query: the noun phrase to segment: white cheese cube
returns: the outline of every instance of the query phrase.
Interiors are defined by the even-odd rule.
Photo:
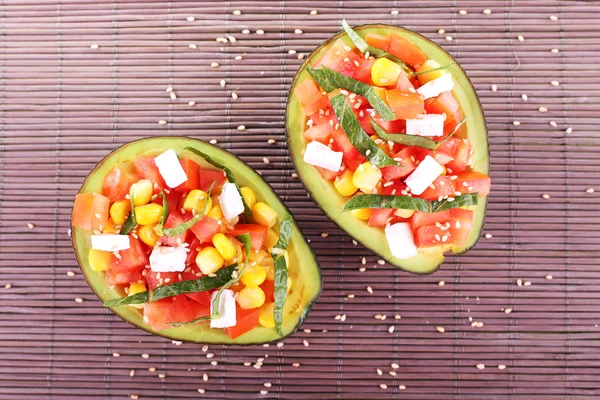
[[[428,82],[417,89],[417,93],[425,100],[429,98],[436,97],[440,94],[452,90],[454,83],[451,74],[445,74],[440,77]]]
[[[428,155],[424,159],[408,177],[405,181],[406,185],[410,188],[412,193],[416,195],[420,195],[433,183],[436,178],[440,176],[444,169],[434,158]]]
[[[338,172],[341,169],[343,153],[341,152],[336,152],[327,146],[317,141],[312,141],[307,146],[304,153],[304,161],[309,164],[323,168],[334,172]]]
[[[404,222],[391,225],[385,229],[386,238],[391,252],[394,257],[402,259],[410,258],[415,256],[418,254],[410,224],[405,222]]]
[[[130,247],[130,241],[128,235],[109,234],[102,234],[100,235],[92,235],[91,238],[92,249],[105,251],[112,252],[129,249]]]
[[[210,320],[210,328],[225,328],[235,326],[237,322],[236,319],[236,303],[233,290],[225,289],[222,292],[219,298],[218,310],[219,318]],[[213,313],[213,302],[218,292],[219,291],[212,292],[211,301],[211,316]]]
[[[187,249],[183,247],[155,246],[149,258],[151,270],[154,272],[180,272],[184,271],[186,267],[185,264],[187,256]]]
[[[167,186],[171,188],[175,188],[188,180],[188,178],[183,167],[182,167],[174,150],[170,149],[154,158],[157,167]]]
[[[223,186],[222,191],[219,197],[219,204],[221,208],[223,214],[226,219],[229,220],[234,218],[243,212],[244,212],[244,207],[241,196],[235,184],[234,183],[226,182]]]
[[[410,135],[429,136],[443,136],[444,132],[444,122],[447,116],[443,114],[425,114],[418,118],[414,119],[406,119],[406,134]]]

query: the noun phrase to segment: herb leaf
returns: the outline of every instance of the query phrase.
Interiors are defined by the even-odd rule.
[[[223,170],[224,171],[229,182],[234,183],[242,199],[244,207],[244,213],[248,216],[252,216],[252,212],[250,208],[244,199],[239,186],[235,177],[233,173],[230,169],[223,165],[213,160],[209,155],[198,150],[192,147],[187,147],[183,149],[180,152],[189,151],[203,158],[207,162],[212,165]]]
[[[134,200],[133,196],[130,196],[131,210],[129,215],[122,227],[119,233],[121,235],[126,235],[130,233],[137,225],[134,208],[135,208],[134,204]]]
[[[458,130],[466,121],[466,117],[464,117],[454,128],[448,135],[438,142],[438,146],[445,142],[446,141],[455,134]]]
[[[112,299],[104,302],[104,306],[109,307],[114,307],[132,304],[142,304],[151,301],[156,301],[165,298],[187,293],[201,292],[218,288],[230,280],[233,273],[237,267],[237,264],[233,264],[217,271],[215,277],[205,276],[195,280],[189,280],[177,282],[168,285],[157,287],[155,290],[138,293],[134,295],[121,298]]]
[[[393,120],[397,119],[395,115],[386,102],[379,95],[373,86],[364,83],[345,75],[325,67],[316,70],[308,65],[307,71],[326,92],[331,92],[337,89],[345,89],[349,91],[365,97],[373,109],[385,120]]]
[[[336,115],[344,132],[354,147],[376,167],[395,166],[400,165],[384,152],[369,136],[362,128],[351,107],[347,102],[345,96],[341,94],[334,97],[330,100]]]
[[[185,232],[192,227],[204,217],[208,210],[207,210],[209,202],[207,199],[202,210],[189,220],[181,224],[171,228],[163,228],[162,232],[164,236],[176,236],[181,234]],[[214,188],[215,182],[213,181],[207,193],[207,197],[210,198],[211,191]]]
[[[427,70],[423,71],[415,72],[412,73],[413,76],[416,76],[432,72],[436,71],[443,70],[447,69],[451,67],[456,64],[453,62],[449,64],[447,64],[442,66]]]
[[[353,197],[345,203],[343,211],[366,208],[381,209],[388,208],[414,210],[428,213],[432,213],[449,209],[470,206],[478,204],[478,196],[477,193],[465,194],[455,197],[453,201],[446,199],[438,201],[430,201],[416,197],[384,195],[372,194],[358,195]]]
[[[279,239],[272,250],[272,256],[274,260],[274,273],[275,277],[274,282],[274,317],[276,329],[279,335],[283,337],[282,328],[284,308],[287,295],[288,268],[284,254],[289,244],[291,238],[293,218],[287,213],[280,223]]]

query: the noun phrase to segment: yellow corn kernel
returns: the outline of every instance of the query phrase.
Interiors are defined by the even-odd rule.
[[[236,255],[236,249],[232,243],[225,235],[221,233],[217,233],[212,237],[212,242],[214,246],[224,260],[233,260]]]
[[[122,200],[118,201],[115,201],[110,208],[109,212],[111,217],[113,221],[116,225],[122,225],[124,224],[131,209],[131,204],[129,200]]]
[[[267,249],[271,249],[276,244],[279,239],[279,236],[273,229],[269,228],[266,235],[265,241],[265,245]]]
[[[359,188],[363,192],[368,193],[372,193],[373,189],[375,189],[378,183],[382,179],[382,174],[380,170],[369,162],[361,163],[354,172],[352,177],[353,185]]]
[[[255,221],[260,224],[269,227],[273,227],[277,221],[277,215],[276,211],[264,202],[257,202],[252,209],[253,216]]]
[[[372,66],[371,73],[371,77],[376,86],[391,86],[396,84],[401,73],[402,73],[402,69],[400,65],[388,59],[382,57],[376,60]]]
[[[415,210],[399,209],[393,214],[401,218],[407,218],[405,219],[412,217],[413,213],[414,215]]]
[[[143,179],[131,185],[129,193],[134,202],[134,206],[141,206],[147,204],[150,200],[152,196],[153,192],[153,186],[151,180]]]
[[[417,75],[417,79],[421,85],[438,78],[442,76],[448,72],[443,69],[441,70],[433,71]],[[428,60],[417,68],[415,72],[422,72],[431,70],[440,67],[440,64],[433,60]]]
[[[256,203],[256,196],[254,192],[251,188],[247,187],[242,187],[241,186],[240,191],[245,202],[251,210],[253,208]]]
[[[160,219],[162,214],[163,208],[162,206],[154,203],[144,205],[135,207],[135,215],[137,224],[142,225],[148,225],[157,223]]]
[[[141,283],[134,283],[129,286],[128,292],[128,296],[130,296],[134,295],[138,293],[145,292],[147,291],[146,286],[145,284]],[[143,304],[130,304],[130,306],[138,309],[142,309],[143,308]]]
[[[261,264],[266,271],[266,280],[273,281],[274,281],[274,260],[270,257],[265,257],[262,262]]]
[[[447,174],[447,168],[444,166],[442,166],[443,170],[441,174],[439,175],[442,176],[446,176]]]
[[[256,287],[262,284],[266,279],[267,274],[266,270],[263,266],[259,265],[255,265],[253,266],[247,266],[245,270],[240,279],[243,284],[248,287]]]
[[[351,215],[356,218],[362,220],[366,220],[370,219],[372,213],[372,209],[367,208],[363,208],[361,209],[354,209],[350,211]]]
[[[221,209],[220,204],[212,202],[213,206],[207,214],[210,217],[216,220],[222,220],[224,217]]]
[[[106,226],[104,226],[102,232],[112,234],[117,233],[116,225],[113,221],[112,218],[109,218],[107,222]]]
[[[243,309],[252,309],[260,307],[264,304],[265,300],[265,294],[263,290],[259,287],[246,287],[239,291],[236,300],[239,306]]]
[[[144,225],[138,228],[137,234],[140,240],[145,244],[153,248],[157,243],[160,237],[156,233],[154,229],[156,225],[155,223],[150,225]]]
[[[274,313],[274,302],[264,303],[259,312],[259,324],[264,327],[269,328],[275,328]]]
[[[103,251],[94,249],[90,249],[88,257],[88,261],[91,269],[97,272],[106,270],[110,268],[109,262],[112,256],[112,252]]]
[[[263,250],[259,250],[258,252],[252,251],[251,251],[249,257],[248,255],[248,259],[249,263],[256,262],[256,264],[261,264],[264,259],[268,256],[267,252]]]
[[[184,210],[189,211],[195,210],[197,212],[203,211],[206,204],[208,198],[208,204],[207,209],[210,210],[212,206],[212,200],[207,193],[201,190],[196,189],[189,192],[184,202],[183,207]]]
[[[223,266],[225,261],[218,251],[214,247],[208,246],[200,250],[195,260],[197,265],[203,274],[207,275],[215,272]]]
[[[344,196],[350,196],[355,193],[358,189],[353,183],[353,173],[351,170],[347,170],[340,176],[336,177],[333,183],[335,187],[340,194]]]

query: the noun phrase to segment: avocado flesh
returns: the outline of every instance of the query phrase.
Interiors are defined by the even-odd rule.
[[[264,201],[277,211],[280,220],[289,211],[272,189],[257,173],[232,154],[204,142],[188,138],[161,137],[144,139],[124,145],[103,159],[86,178],[80,192],[100,192],[104,178],[114,166],[139,157],[156,155],[168,149],[172,149],[177,152],[186,147],[193,147],[207,154],[215,160],[231,169],[240,185],[252,188],[260,201]],[[293,280],[293,286],[287,297],[282,328],[285,337],[291,335],[302,323],[321,291],[322,282],[318,264],[311,249],[294,220],[291,240],[288,249],[290,260],[289,273]],[[128,306],[110,308],[116,314],[126,321],[151,333],[174,340],[211,344],[262,344],[284,339],[279,336],[274,328],[266,328],[259,326],[235,339],[231,340],[223,329],[210,329],[208,322],[193,324],[165,330],[155,331],[143,322],[141,310]],[[72,239],[77,259],[83,273],[90,286],[102,302],[125,295],[122,289],[108,287],[103,273],[92,271],[88,261],[88,253],[91,246],[90,231],[72,227]],[[215,170],[215,168],[190,152],[185,152],[184,157],[193,159],[203,168]]]
[[[291,86],[286,113],[286,124],[288,145],[299,176],[310,194],[315,200],[324,213],[353,238],[391,264],[410,273],[421,274],[429,274],[436,271],[444,260],[443,251],[451,251],[455,254],[460,254],[473,247],[481,235],[486,211],[487,197],[480,198],[477,206],[470,208],[475,212],[472,228],[466,246],[444,246],[419,249],[419,254],[409,259],[399,259],[391,255],[383,229],[369,227],[366,221],[357,220],[349,213],[343,213],[342,208],[348,198],[341,195],[330,182],[324,180],[317,170],[312,166],[304,163],[302,153],[306,145],[303,134],[306,121],[306,116],[302,107],[293,92],[296,84],[310,77],[306,69],[322,56],[337,39],[342,39],[349,47],[355,47],[350,39],[344,32],[340,32],[315,50],[301,66]],[[430,58],[442,65],[455,64],[446,70],[452,74],[455,84],[452,92],[466,116],[466,135],[474,149],[472,170],[489,174],[489,154],[486,124],[479,100],[472,84],[464,71],[454,59],[440,47],[419,34],[398,27],[385,25],[364,25],[353,29],[364,38],[368,32],[383,35],[393,32],[414,43]]]

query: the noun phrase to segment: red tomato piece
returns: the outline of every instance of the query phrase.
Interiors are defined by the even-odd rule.
[[[403,195],[402,191],[406,189],[406,184],[400,181],[396,181],[391,185],[383,188],[383,195],[388,195],[399,196]]]
[[[194,234],[200,243],[210,242],[213,236],[220,231],[220,226],[218,221],[208,216],[204,216],[200,221],[193,225],[190,229]]]
[[[211,293],[208,291],[203,291],[205,292],[189,293],[185,294],[187,297],[193,300],[199,304],[210,307],[210,303]]]
[[[161,273],[150,271],[152,270],[147,270],[145,277],[147,285],[149,290],[153,290],[160,286],[168,285],[179,281],[179,273],[175,272],[159,272]]]
[[[325,95],[324,94],[321,98],[311,103],[305,107],[304,108],[305,114],[308,116],[312,116],[316,114],[319,110],[325,110],[329,105],[329,98]]]
[[[110,202],[109,198],[97,193],[81,193],[76,195],[72,213],[72,223],[74,227],[91,230],[102,230],[102,228],[107,226]]]
[[[172,328],[172,325],[170,324],[172,308],[172,302],[171,298],[167,298],[149,303],[144,303],[144,320],[152,329],[157,330]]]
[[[140,270],[149,264],[149,258],[144,244],[139,240],[130,235],[129,237],[130,243],[130,247],[129,249],[118,251],[119,257],[114,254],[110,257],[109,263],[113,272],[118,273],[129,272],[135,270]]]
[[[464,117],[461,111],[458,103],[451,92],[444,92],[437,97],[432,99],[428,99],[425,103],[425,110],[430,114],[446,114],[446,119],[444,123],[444,134],[446,135],[450,133],[455,127]],[[457,131],[457,136],[461,136],[463,127],[462,127]]]
[[[416,247],[428,247],[444,245],[449,244],[453,244],[451,232],[450,232],[449,228],[441,227],[434,225],[427,225],[419,228],[414,232],[415,241]]]
[[[170,298],[171,304],[170,316],[166,322],[176,323],[177,322],[184,323],[193,321],[197,317],[194,309],[190,303],[194,303],[193,301],[189,300],[187,296],[183,295],[178,295]]]
[[[339,129],[331,132],[332,137],[334,141],[332,145],[333,150],[343,152],[343,159],[345,164],[350,170],[354,171],[358,166],[366,160],[358,151],[352,144],[346,135],[343,130]]]
[[[453,157],[445,153],[438,151],[437,151],[432,154],[432,157],[441,165],[445,165],[447,164],[454,159]]]
[[[450,214],[448,210],[446,210],[433,213],[428,213],[416,211],[411,218],[411,226],[414,231],[418,229],[423,226],[431,225],[435,225],[436,222],[442,223],[447,222],[450,218]]]
[[[243,309],[236,304],[236,325],[232,327],[226,328],[227,333],[230,338],[234,339],[238,337],[251,330],[258,325],[259,313],[260,308],[248,309]]]
[[[265,294],[265,302],[273,302],[274,300],[274,281],[266,280],[260,286],[263,291]]]
[[[360,70],[361,61],[365,58],[361,56],[351,51],[346,53],[344,56],[339,58],[328,66],[330,69],[339,73],[350,77],[355,78]],[[364,73],[361,75],[364,76]]]
[[[413,162],[413,160],[415,153],[414,147],[409,147],[402,150],[392,157],[399,160],[401,166],[390,166],[381,168],[382,176],[385,181],[389,181],[401,178],[406,176],[410,174],[416,167],[416,157]]]
[[[181,192],[177,192],[172,190],[167,194],[165,191],[165,196],[167,200],[167,206],[169,211],[173,211],[177,209],[181,209],[182,208],[181,204],[184,199]],[[152,199],[152,203],[158,204],[162,206],[163,204],[162,196],[159,194]]]
[[[413,67],[417,67],[427,61],[427,58],[417,45],[406,39],[391,32],[390,37],[390,44],[387,51],[399,58],[405,63]]]
[[[175,191],[180,192],[188,192],[195,189],[199,189],[200,185],[199,176],[199,167],[197,163],[190,159],[184,159],[179,161],[186,174],[188,180],[174,189]]]
[[[229,231],[229,235],[230,234],[234,236],[249,233],[252,244],[252,250],[260,250],[263,246],[264,241],[266,237],[268,227],[257,224],[237,224],[234,229]]]
[[[374,85],[371,76],[371,71],[372,67],[376,60],[374,59],[366,59],[363,57],[359,57],[361,58],[357,61],[359,64],[358,69],[354,73],[354,79],[370,85]]]
[[[186,212],[184,215],[179,208],[175,208],[170,212],[164,225],[165,228],[172,228],[177,226],[187,221],[192,218],[192,214]],[[188,241],[189,230],[188,230],[176,236],[161,236],[159,239],[159,244],[167,246],[176,247],[180,246]]]
[[[460,246],[464,246],[466,243],[472,228],[472,222],[474,217],[474,213],[473,211],[457,208],[450,210],[450,214],[451,218],[450,223],[450,230],[451,236],[453,240],[453,244]]]
[[[460,192],[464,194],[469,193],[478,193],[478,197],[482,197],[488,195],[490,191],[491,183],[490,177],[482,173],[473,171],[463,172],[457,174],[458,177],[455,182],[456,186],[456,191]]]
[[[304,131],[304,137],[309,141],[317,141],[327,145],[329,144],[329,140],[331,137],[331,133],[335,128],[328,123],[322,123],[324,124],[314,125]]]
[[[451,219],[453,219],[463,221],[473,221],[474,217],[474,213],[473,211],[460,208],[454,208],[449,210],[449,212]]]
[[[387,51],[390,45],[390,37],[372,33],[368,33],[365,38],[366,43],[369,45],[382,50]]]
[[[441,197],[446,196],[453,197],[456,190],[455,187],[455,182],[451,180],[449,176],[440,176],[436,178],[432,184],[434,188],[428,187],[419,197],[429,200],[437,200]]]
[[[213,192],[219,192],[224,183],[227,181],[224,171],[220,170],[217,171],[213,170],[203,170],[199,170],[200,185],[200,189],[206,192],[210,189],[211,184],[215,183],[213,190]]]
[[[346,46],[342,40],[338,39],[327,51],[313,66],[315,68],[330,67],[332,63],[334,63],[346,57],[348,53],[352,52],[345,49]]]
[[[342,175],[344,171],[343,168],[336,172],[325,169],[320,167],[314,166],[317,170],[322,176],[325,180],[329,180],[329,181],[333,180],[338,176]]]
[[[390,121],[386,121],[381,118],[377,113],[373,118],[376,123],[386,132],[395,134],[404,133],[406,129],[406,120],[400,119]],[[369,114],[370,112],[372,110],[369,110]]]
[[[415,82],[410,79],[409,78],[407,74],[404,70],[401,70],[401,72],[397,81],[395,85],[394,84],[394,89],[396,89],[402,92],[411,92],[411,89],[415,90]]]
[[[318,86],[312,78],[308,77],[296,85],[294,89],[294,94],[302,106],[305,107],[319,100],[324,97],[318,87]]]
[[[189,246],[189,251],[187,255],[186,261],[186,265],[194,265],[195,267],[195,259],[201,247],[201,243],[197,237],[193,237],[193,238]],[[184,280],[187,279],[192,279],[190,278],[184,278]]]
[[[117,166],[115,166],[104,179],[102,189],[102,193],[109,198],[111,202],[125,199],[125,197],[129,192],[131,185],[137,181],[137,176],[122,169]]]
[[[393,209],[373,209],[370,217],[368,223],[369,226],[374,227],[378,227],[383,228],[390,221],[395,210]]]
[[[396,89],[386,91],[386,95],[387,103],[395,115],[397,119],[413,119],[424,112],[424,103],[417,93],[406,92]]]
[[[454,159],[446,164],[446,169],[447,167],[449,173],[456,174],[464,171],[466,168],[470,159],[471,147],[470,143],[465,139],[454,139],[456,144],[456,152],[452,155]],[[449,141],[453,139],[449,139]]]
[[[141,179],[149,179],[152,183],[157,185],[159,191],[165,188],[166,185],[160,173],[158,168],[155,163],[154,158],[141,158],[134,160],[135,170],[136,168],[137,173]]]
[[[129,285],[132,283],[136,283],[141,280],[143,280],[142,275],[140,271],[133,271],[118,273],[113,271],[109,269],[105,271],[105,278],[108,285]]]

